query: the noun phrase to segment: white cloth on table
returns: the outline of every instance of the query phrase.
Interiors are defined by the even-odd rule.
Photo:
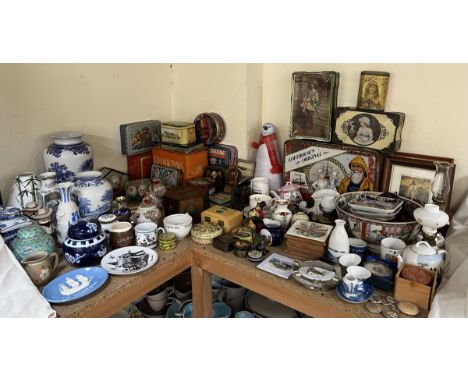
[[[455,318],[468,317],[468,196],[467,196],[453,217],[451,224],[447,232],[445,244],[445,248],[448,252],[450,257],[450,264],[448,270],[445,274],[442,282],[435,296],[429,313],[429,317],[442,317],[446,318],[451,317]]]
[[[17,318],[24,317],[37,318],[56,317],[56,313],[45,299],[37,288],[32,282],[27,274],[12,252],[4,242],[0,235],[0,317],[5,318]]]

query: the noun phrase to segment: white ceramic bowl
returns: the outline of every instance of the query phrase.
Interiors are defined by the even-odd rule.
[[[355,266],[359,265],[360,261],[361,263],[361,258],[359,255],[352,253],[348,253],[339,257],[339,263],[346,268],[354,265]]]
[[[192,226],[192,217],[188,214],[174,214],[166,217],[163,221],[164,227],[166,230],[166,232],[170,232],[174,233],[177,239],[180,240],[186,237],[190,233]]]

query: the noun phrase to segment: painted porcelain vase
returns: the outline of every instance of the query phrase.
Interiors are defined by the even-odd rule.
[[[74,184],[73,182],[64,182],[56,185],[56,188],[60,191],[61,200],[57,208],[55,216],[55,224],[58,244],[63,244],[63,243],[67,236],[69,227],[74,224],[78,221],[80,217],[78,207],[75,203],[71,198],[71,190]]]
[[[26,227],[19,229],[16,238],[11,242],[10,247],[16,258],[20,261],[32,253],[40,251],[44,251],[50,254],[57,251],[55,241],[52,236],[48,234],[44,228],[38,225],[31,225]]]
[[[280,221],[281,225],[283,231],[287,229],[291,221],[292,217],[292,211],[288,208],[289,200],[285,199],[273,199],[272,204],[274,209],[272,215],[272,219],[275,220]]]
[[[65,259],[71,264],[75,266],[89,266],[99,264],[102,258],[107,252],[107,240],[105,235],[101,230],[97,222],[84,219],[80,219],[77,223],[69,227],[68,234],[63,244],[63,250]]]
[[[27,172],[20,175],[16,177],[12,185],[9,196],[8,205],[24,209],[27,203],[33,202],[37,202],[37,194],[40,188],[40,180],[35,174],[31,172]]]
[[[332,260],[337,261],[343,255],[349,253],[350,248],[349,239],[345,227],[346,221],[339,219],[335,219],[335,226],[330,235],[328,246],[328,252],[329,256]]]
[[[102,178],[102,173],[98,171],[87,171],[78,174],[75,185],[72,189],[72,193],[76,199],[81,217],[89,219],[96,219],[101,215],[110,211],[111,210],[113,195],[113,190],[111,184],[106,180]]]
[[[58,182],[74,181],[77,174],[81,172],[92,170],[94,165],[93,158],[93,151],[90,145],[82,141],[82,133],[76,132],[61,132],[53,135],[54,142],[45,149],[43,154],[43,158],[46,169],[50,172],[54,172],[57,174],[56,178]]]

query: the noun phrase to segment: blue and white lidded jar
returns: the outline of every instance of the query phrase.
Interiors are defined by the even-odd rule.
[[[74,181],[77,173],[92,170],[94,165],[93,158],[93,151],[90,145],[82,141],[83,134],[78,132],[61,132],[53,135],[54,142],[46,148],[43,154],[44,163],[47,171],[57,173],[56,178],[57,182]]]
[[[96,219],[101,215],[110,211],[113,198],[113,190],[110,182],[102,178],[102,173],[99,171],[87,171],[78,174],[72,193],[76,198],[81,217],[91,219]]]

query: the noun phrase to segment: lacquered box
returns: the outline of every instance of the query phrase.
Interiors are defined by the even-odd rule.
[[[182,176],[181,183],[185,184],[188,179],[204,176],[205,170],[208,164],[208,152],[206,148],[202,149],[202,150],[190,153],[183,153],[161,149],[160,147],[153,147],[153,163],[162,166],[181,170]]]
[[[201,221],[201,212],[205,210],[208,206],[208,193],[206,189],[196,186],[179,186],[167,190],[166,194],[164,196],[164,200],[163,204],[165,209],[165,214],[166,216],[177,213],[187,213],[191,215],[195,224]]]
[[[157,120],[148,120],[139,122],[127,123],[120,125],[121,151],[123,155],[134,155],[146,152],[151,152],[152,147],[159,143],[161,140],[161,123]]]
[[[227,207],[221,206],[213,206],[208,209],[202,212],[201,215],[202,222],[214,223],[222,226],[225,233],[229,233],[233,229],[241,226],[242,222],[243,216],[242,212]]]
[[[148,178],[150,178],[153,161],[152,152],[144,153],[136,155],[127,156],[127,171],[130,179],[133,180]]]
[[[161,126],[161,139],[162,143],[176,144],[182,146],[189,146],[196,143],[196,138],[195,127],[194,123],[189,122],[171,121],[169,122],[164,122]]]
[[[397,112],[368,112],[351,108],[337,107],[337,116],[333,136],[333,142],[349,145],[368,148],[390,153],[398,151],[401,145],[401,136],[405,118],[405,114]]]

